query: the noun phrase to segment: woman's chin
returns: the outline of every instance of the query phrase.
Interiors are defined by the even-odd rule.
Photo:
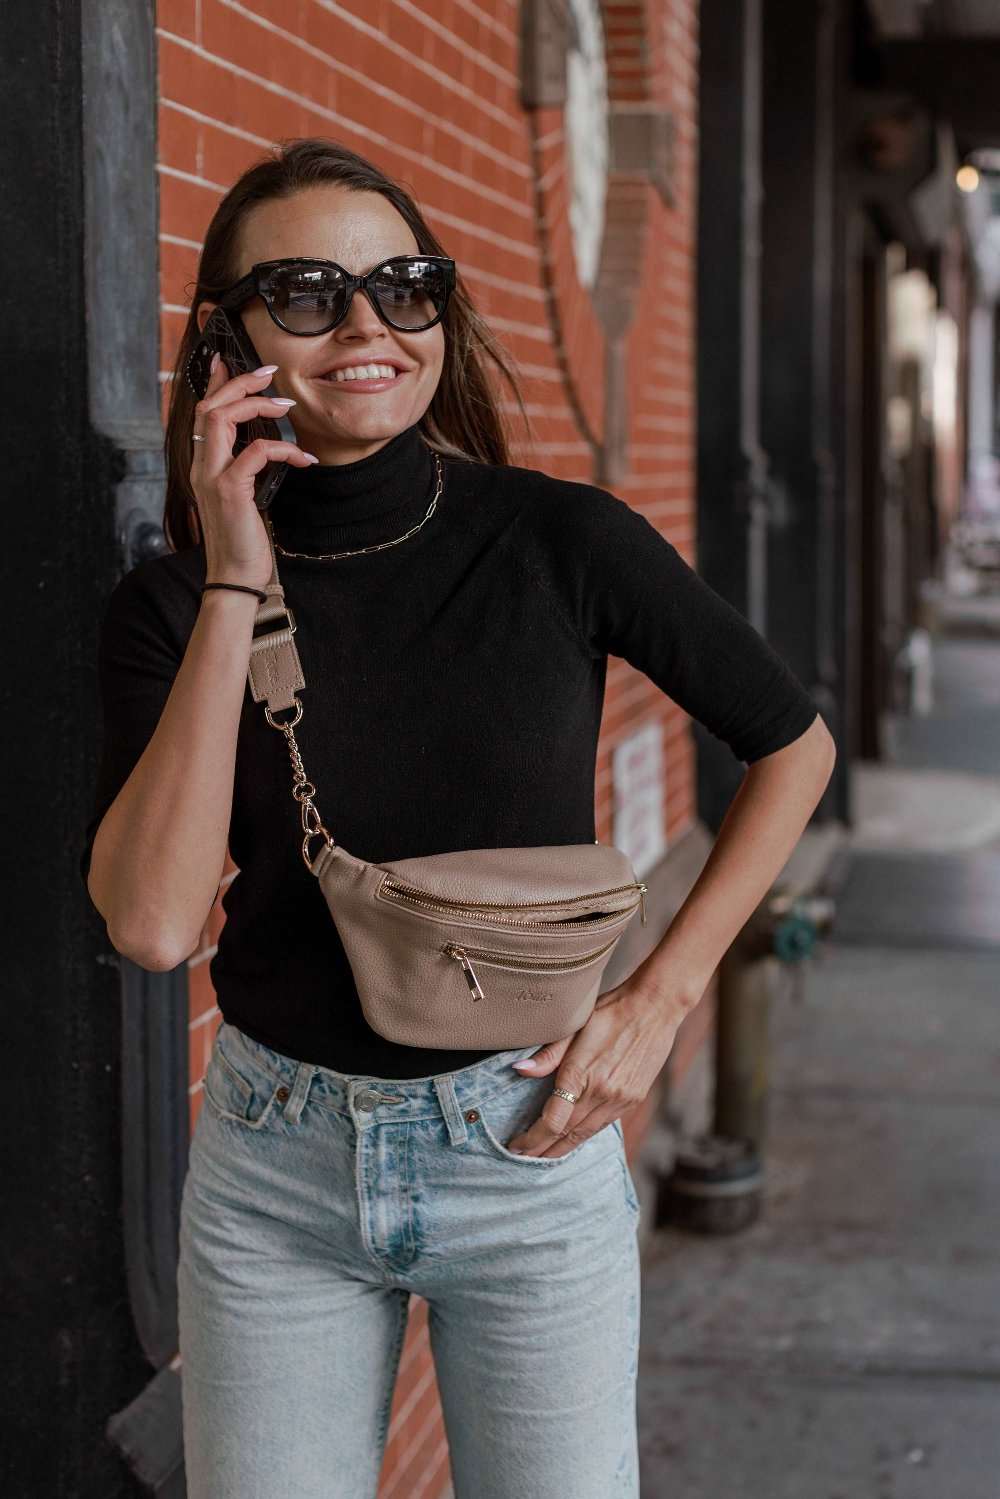
[[[408,419],[403,419],[398,422],[362,423],[328,425],[307,436],[297,439],[297,445],[306,451],[315,454],[321,464],[328,464],[363,455],[350,450],[387,442],[411,424]]]

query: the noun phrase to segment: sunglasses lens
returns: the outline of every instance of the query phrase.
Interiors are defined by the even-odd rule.
[[[445,267],[418,257],[387,264],[374,279],[372,290],[387,321],[400,329],[419,328],[435,320],[442,312],[448,297],[448,280]]]
[[[345,282],[340,273],[329,267],[302,265],[279,268],[271,273],[268,285],[274,309],[285,327],[294,332],[303,333],[323,331],[337,321],[343,311],[345,296]]]
[[[344,313],[346,286],[344,276],[330,266],[305,264],[274,267],[268,278],[267,291],[274,312],[287,330],[300,334],[321,333],[335,325]],[[435,321],[442,313],[449,294],[450,282],[447,267],[421,257],[384,263],[369,285],[385,320],[400,330],[420,329]]]

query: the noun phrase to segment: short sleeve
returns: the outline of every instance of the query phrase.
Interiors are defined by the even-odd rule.
[[[129,777],[155,731],[183,657],[184,645],[178,638],[176,604],[166,606],[163,596],[164,570],[153,571],[154,563],[143,563],[122,577],[109,597],[100,626],[98,653],[98,676],[102,730],[100,758],[91,816],[84,831],[79,867],[85,886],[88,877],[94,839],[101,821]]]
[[[814,723],[818,711],[809,693],[767,641],[736,608],[708,585],[643,515],[609,492],[592,486],[578,486],[578,498],[568,509],[580,569],[574,605],[581,629],[592,652],[620,656],[648,677],[682,709],[730,747],[737,758],[749,764],[793,742]]]

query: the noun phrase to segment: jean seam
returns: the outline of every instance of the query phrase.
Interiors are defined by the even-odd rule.
[[[214,1098],[207,1084],[207,1075],[202,1081],[203,1099],[214,1112],[215,1116],[230,1121],[245,1129],[263,1134],[271,1124],[274,1100],[273,1090],[260,1114],[255,1120],[225,1108]]]
[[[408,1318],[410,1292],[397,1287],[393,1292],[397,1311],[397,1324],[394,1343],[389,1356],[389,1367],[385,1393],[378,1419],[377,1452],[378,1465],[381,1470],[395,1386],[397,1381],[402,1349]]]
[[[407,1248],[409,1258],[408,1263],[414,1259],[416,1254],[416,1232],[414,1220],[413,1205],[416,1188],[410,1121],[403,1121],[403,1127],[401,1179],[406,1206],[406,1226]]]
[[[619,1160],[621,1169],[623,1186],[627,1208],[632,1214],[637,1216],[640,1210],[639,1201],[630,1177],[629,1168],[623,1145]]]
[[[217,1050],[217,1058],[221,1067],[229,1076],[240,1092],[244,1094],[248,1105],[253,1095],[253,1086],[238,1070],[233,1063],[226,1055],[220,1046]]]

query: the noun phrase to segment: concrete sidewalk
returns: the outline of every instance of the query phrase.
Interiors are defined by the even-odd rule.
[[[880,943],[877,908],[851,942],[835,934],[813,968],[802,1005],[783,993],[772,1010],[773,1064],[763,1212],[757,1224],[732,1238],[703,1238],[667,1228],[654,1236],[645,1253],[639,1402],[644,1499],[1000,1499],[1000,949],[936,931],[929,947],[916,910],[913,929]],[[897,723],[902,767],[867,771],[852,860],[880,859],[896,845],[907,864],[928,859],[927,885],[953,876],[955,859],[976,859],[999,848],[994,815],[1000,804],[1000,778],[978,776],[987,690],[1000,680],[1000,643],[986,656],[982,641],[954,634],[934,647],[949,676],[937,695],[942,722]],[[944,779],[932,746],[943,738],[948,742]],[[976,832],[976,789],[984,816]],[[1000,890],[994,932],[1000,945]],[[964,758],[954,742],[967,730]],[[946,801],[955,813],[949,838]]]

